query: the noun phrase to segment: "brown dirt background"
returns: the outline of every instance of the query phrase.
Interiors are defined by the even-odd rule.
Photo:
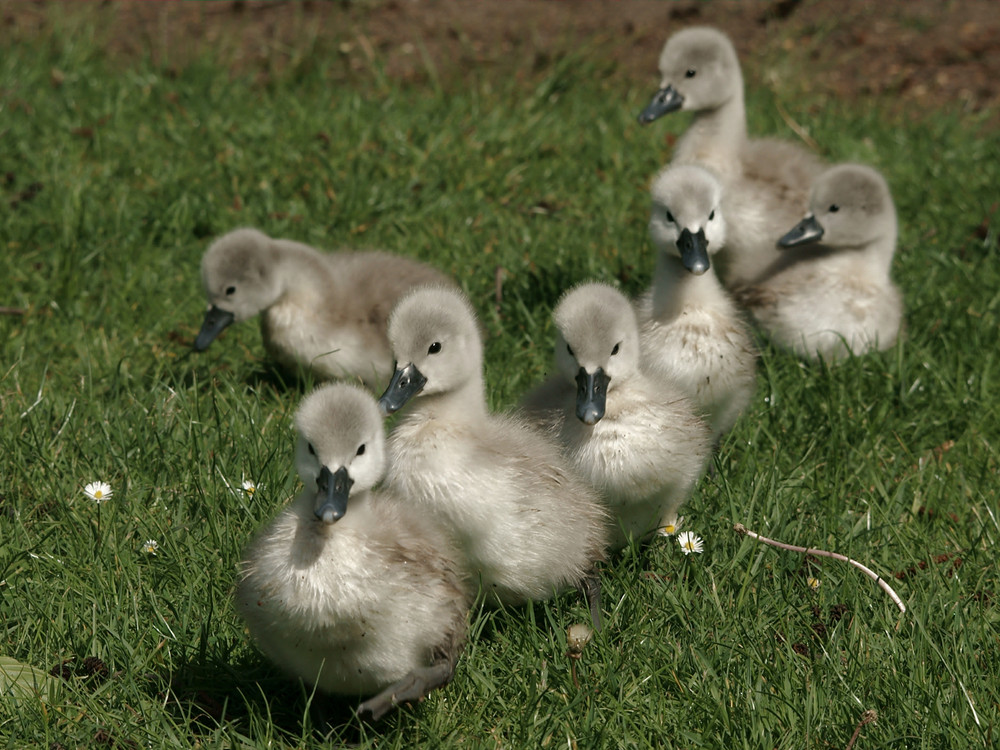
[[[685,25],[710,24],[728,32],[738,48],[749,85],[769,85],[792,91],[807,90],[847,99],[877,98],[884,104],[910,112],[956,107],[967,113],[1000,109],[1000,3],[994,0],[771,0],[766,2],[629,0],[382,0],[276,2],[264,0],[204,2],[63,2],[19,0],[2,4],[0,23],[3,37],[41,43],[58,27],[93,33],[114,63],[123,65],[148,56],[157,65],[177,72],[207,50],[238,74],[249,72],[266,79],[290,65],[301,64],[310,49],[335,44],[342,67],[334,76],[363,76],[375,69],[392,78],[409,81],[435,79],[451,84],[470,74],[522,75],[542,70],[554,60],[575,50],[602,61],[604,75],[621,76],[635,86],[656,88],[656,61],[665,38]]]

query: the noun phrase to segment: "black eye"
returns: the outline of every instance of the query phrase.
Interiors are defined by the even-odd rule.
[[[618,354],[620,350],[620,344],[616,344],[613,349],[611,353],[612,357]]]
[[[835,204],[831,204],[829,207],[829,212],[834,213],[838,212],[840,209],[839,205]]]
[[[669,210],[665,211],[666,218],[669,222],[674,223],[676,223],[676,221],[672,214]]]
[[[365,444],[361,444],[357,450],[356,456],[362,456],[365,452],[366,448]]]
[[[572,349],[568,343],[566,346],[567,351],[571,357],[575,357],[575,355]]]
[[[316,455],[315,449],[311,443],[308,443],[307,446],[310,454],[314,456]]]
[[[236,287],[234,286],[230,286],[226,288],[225,293],[228,297],[235,293],[236,289]]]
[[[429,346],[428,350],[428,354],[435,354],[440,352],[442,348],[441,342],[434,342]]]
[[[695,77],[696,73],[696,70],[692,69],[688,69],[685,73],[685,77],[687,78],[691,78]]]
[[[716,211],[712,210],[708,218],[709,222],[710,221],[714,220],[715,212]]]

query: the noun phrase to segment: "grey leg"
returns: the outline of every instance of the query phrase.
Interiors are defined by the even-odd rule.
[[[589,605],[593,628],[595,632],[600,632],[601,628],[601,587],[599,579],[596,572],[583,580],[580,585],[580,588]]]

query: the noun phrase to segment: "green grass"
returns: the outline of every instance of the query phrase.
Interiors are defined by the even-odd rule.
[[[648,81],[623,81],[584,48],[529,74],[471,76],[471,84],[397,84],[374,71],[346,79],[334,75],[336,51],[321,48],[267,82],[231,74],[210,55],[173,74],[147,63],[111,64],[88,35],[59,30],[35,44],[8,42],[0,56],[1,305],[25,311],[0,317],[0,655],[47,672],[63,663],[68,680],[49,680],[44,703],[24,691],[0,700],[0,745],[8,747],[319,747],[307,721],[309,692],[281,677],[252,647],[230,601],[241,551],[250,537],[295,490],[290,418],[308,384],[271,368],[254,325],[233,328],[201,357],[188,353],[203,310],[197,264],[211,237],[242,224],[323,246],[380,247],[426,260],[459,278],[483,317],[490,403],[504,409],[548,370],[553,333],[549,312],[562,290],[584,279],[605,279],[634,294],[648,284],[651,267],[645,228],[648,178],[670,155],[664,136],[684,129],[683,116],[640,129],[633,119],[648,97]],[[757,396],[684,511],[687,527],[706,538],[706,553],[688,559],[668,540],[627,552],[603,570],[606,626],[578,663],[579,689],[571,681],[564,628],[587,617],[577,597],[471,617],[472,638],[451,686],[378,725],[339,733],[362,746],[844,748],[865,709],[879,712],[855,747],[942,748],[991,746],[1000,716],[997,499],[1000,270],[996,229],[1000,140],[977,120],[946,113],[888,120],[874,107],[752,89],[747,97],[751,130],[791,137],[775,105],[806,126],[829,160],[863,160],[885,171],[894,192],[903,230],[894,272],[906,295],[907,334],[894,349],[829,368],[807,365],[764,344]],[[890,579],[909,608],[903,617],[872,582],[840,562],[805,560],[737,537],[733,522],[791,543],[833,549],[860,560]],[[94,478],[112,483],[114,499],[97,507],[80,490]],[[496,267],[504,268],[503,302],[494,304]],[[244,477],[264,486],[253,498],[237,489]],[[160,543],[156,557],[140,550],[150,537]],[[805,576],[823,579],[814,593]]]

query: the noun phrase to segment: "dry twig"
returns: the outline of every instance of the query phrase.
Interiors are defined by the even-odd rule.
[[[860,570],[879,585],[890,597],[900,610],[905,613],[906,607],[894,590],[877,574],[863,564],[841,554],[813,548],[807,548],[786,544],[760,535],[748,529],[738,522],[734,527],[735,531],[777,548],[800,553],[831,558],[846,562]]]
[[[873,723],[877,720],[877,712],[873,710],[866,710],[862,715],[845,749],[846,750],[851,750],[857,739],[863,726]]]
[[[776,102],[776,106],[779,114],[787,125],[802,139],[811,150],[817,153],[820,152],[819,146],[815,140],[809,134],[804,127],[794,120],[783,107],[780,102]]]

